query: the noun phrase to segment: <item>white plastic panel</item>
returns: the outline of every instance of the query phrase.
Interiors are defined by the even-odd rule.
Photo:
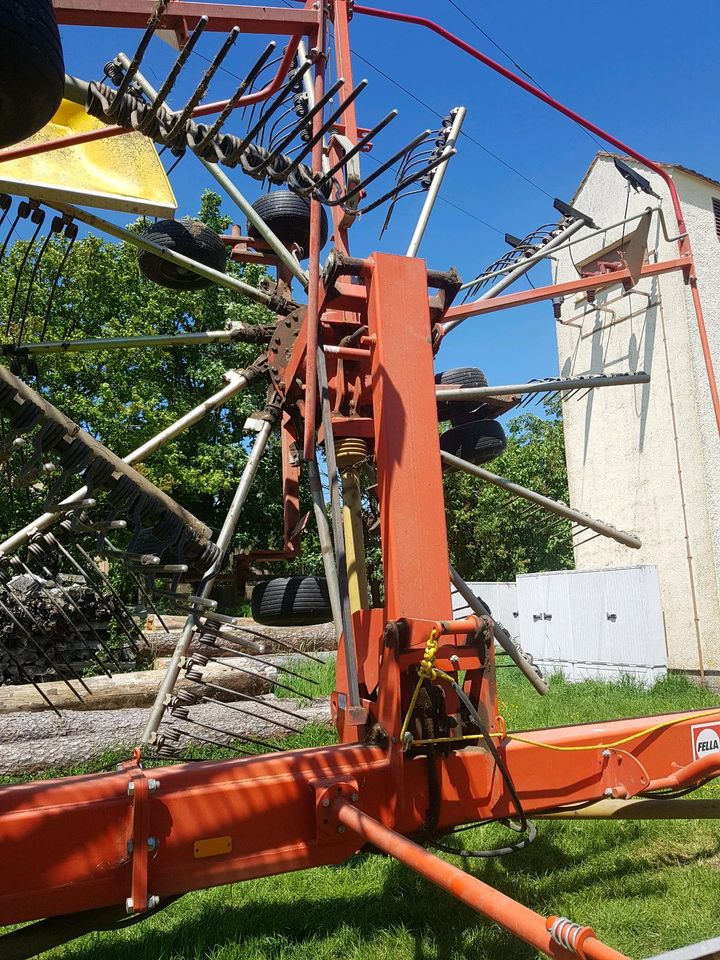
[[[655,565],[590,571],[561,571],[549,573],[521,575],[517,580],[517,598],[519,613],[519,634],[521,645],[535,660],[545,673],[560,672],[569,680],[592,678],[615,680],[626,674],[648,685],[667,672],[667,656],[658,575]]]
[[[500,621],[513,638],[519,635],[519,611],[517,599],[517,586],[515,582],[467,582],[470,588],[490,609],[495,620]],[[463,599],[453,587],[452,591],[453,613],[458,618],[468,615],[471,611]]]

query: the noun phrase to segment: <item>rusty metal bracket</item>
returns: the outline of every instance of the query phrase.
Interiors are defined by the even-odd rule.
[[[327,841],[329,837],[338,840],[345,832],[345,827],[337,821],[337,817],[333,815],[332,805],[341,798],[352,804],[357,804],[360,798],[358,782],[355,778],[343,778],[341,779],[323,779],[310,781],[310,785],[315,792],[316,836],[318,841]]]
[[[627,751],[616,748],[607,748],[602,751],[600,762],[602,766],[602,775],[605,788],[605,796],[617,799],[630,799],[648,788],[650,784],[650,778],[643,764],[632,754]]]

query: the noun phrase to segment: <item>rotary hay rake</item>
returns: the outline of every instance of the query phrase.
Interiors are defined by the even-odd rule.
[[[160,596],[188,615],[138,749],[116,772],[1,788],[0,847],[7,869],[0,878],[0,924],[34,922],[2,937],[4,956],[25,957],[93,929],[113,929],[141,920],[190,890],[341,861],[367,845],[386,852],[550,957],[607,960],[622,956],[577,919],[540,915],[426,850],[462,824],[501,821],[517,838],[488,856],[519,852],[535,838],[532,814],[570,815],[583,803],[593,816],[698,816],[691,804],[673,799],[720,774],[719,754],[694,755],[691,725],[717,717],[716,709],[513,734],[499,715],[495,677],[495,641],[541,695],[549,686],[449,563],[442,489],[442,469],[465,470],[582,536],[605,536],[636,549],[638,538],[485,469],[506,443],[497,416],[531,398],[648,382],[646,373],[538,381],[492,388],[475,367],[434,375],[433,361],[442,338],[468,317],[621,285],[630,290],[641,278],[679,270],[691,289],[701,337],[705,332],[690,246],[673,182],[664,170],[430,20],[335,0],[287,9],[192,2],[56,0],[53,8],[60,24],[143,30],[135,55],[116,54],[99,83],[65,77],[48,2],[0,6],[18,50],[35,15],[49,30],[42,70],[30,71],[19,104],[10,82],[3,92],[2,164],[135,133],[178,159],[193,152],[248,220],[248,234],[216,238],[202,227],[163,222],[138,235],[68,202],[61,169],[51,185],[23,184],[2,198],[0,217],[11,225],[1,255],[20,220],[34,225],[6,321],[5,367],[0,368],[1,456],[10,490],[27,489],[41,508],[37,518],[0,544],[0,612],[6,624],[0,650],[15,679],[41,679],[25,654],[30,650],[81,700],[87,691],[69,651],[55,641],[62,624],[106,673],[121,664],[97,623],[88,620],[81,602],[86,592],[134,650],[143,640],[135,617],[116,591],[103,560],[129,571],[151,610]],[[558,200],[559,220],[508,242],[512,249],[466,284],[454,270],[430,270],[416,255],[443,178],[460,140],[465,108],[454,108],[436,131],[424,130],[365,176],[361,160],[396,116],[394,110],[367,129],[358,126],[355,109],[366,83],[353,84],[349,24],[353,15],[409,23],[432,31],[664,178],[677,220],[677,259],[646,263],[647,212],[621,262],[592,276],[516,294],[503,291],[552,252],[608,229]],[[218,610],[211,591],[225,564],[241,512],[274,429],[281,437],[285,548],[257,555],[266,561],[295,559],[307,519],[299,515],[299,483],[307,473],[326,578],[277,578],[261,583],[252,597],[255,617],[265,623],[309,623],[332,619],[340,643],[332,709],[339,745],[283,752],[273,738],[297,728],[292,701],[238,693],[206,677],[206,667],[228,655],[247,674],[265,664],[262,632]],[[60,353],[238,342],[259,343],[265,350],[247,369],[228,371],[224,387],[122,460],[55,407],[41,388],[39,366]],[[275,321],[167,336],[47,340],[47,317],[81,223],[137,246],[142,272],[166,286],[185,290],[213,284],[267,306]],[[134,469],[160,447],[263,380],[267,403],[245,426],[255,437],[229,510],[217,535]],[[415,191],[425,197],[405,256],[375,252],[358,259],[349,253],[349,230],[357,219],[387,204],[384,230],[397,203]],[[231,99],[203,104],[209,86],[241,34],[279,36],[255,56]],[[369,605],[360,503],[370,495],[381,535],[384,604]],[[66,244],[38,334],[26,336],[33,286],[52,235]],[[203,32],[226,35],[183,108],[172,110],[168,101]],[[143,61],[158,29],[175,34],[179,53],[172,70],[156,92],[141,72]],[[63,96],[100,123],[65,136],[18,143],[48,123]],[[143,769],[142,751],[173,761],[188,741],[224,747],[231,759]],[[225,248],[236,261],[275,267],[278,279],[257,288],[225,271]],[[249,203],[225,167],[282,189]],[[232,722],[249,714],[274,733],[260,740],[237,732]],[[297,650],[274,684],[293,692],[301,655]],[[451,584],[474,613],[453,620]],[[319,445],[328,468],[329,518],[317,454]],[[720,415],[714,372],[705,354],[716,417]],[[323,263],[320,253],[330,229],[334,247]],[[686,956],[708,956],[711,946],[698,945]],[[46,207],[55,213],[43,242]],[[264,752],[239,759],[245,745]],[[326,82],[330,60],[339,79]],[[383,174],[392,185],[373,191]],[[438,419],[452,424],[439,436]]]

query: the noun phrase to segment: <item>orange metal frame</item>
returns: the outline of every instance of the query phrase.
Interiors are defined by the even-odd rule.
[[[309,301],[294,351],[282,374],[287,408],[301,413],[305,431],[288,415],[282,419],[286,549],[294,549],[289,533],[297,519],[297,468],[291,464],[291,445],[314,456],[316,437],[317,344],[326,351],[335,434],[368,439],[376,460],[386,606],[356,613],[353,620],[363,720],[349,715],[345,649],[341,644],[332,708],[340,745],[243,759],[142,770],[139,753],[115,772],[0,788],[0,858],[13,868],[0,871],[0,925],[126,904],[129,913],[142,913],[167,898],[194,889],[340,862],[367,844],[383,849],[551,957],[620,958],[588,928],[570,924],[565,947],[554,934],[559,919],[543,917],[432,855],[408,838],[425,827],[431,806],[440,833],[462,824],[512,816],[516,811],[492,755],[481,742],[458,733],[432,757],[420,749],[405,751],[400,733],[431,631],[439,639],[435,667],[450,674],[464,670],[463,688],[477,706],[528,814],[608,797],[626,797],[700,783],[720,774],[720,755],[694,760],[691,726],[701,714],[678,714],[510,734],[498,712],[492,625],[473,617],[453,622],[433,367],[438,322],[627,281],[625,270],[449,309],[429,294],[427,270],[422,260],[376,253],[361,262],[352,284],[340,268],[326,284],[319,273],[319,203],[312,201]],[[300,34],[308,34],[318,53],[324,48],[325,14],[308,0],[301,11],[175,1],[163,24],[183,35],[201,13],[210,15],[209,29],[224,30],[238,22],[246,31],[285,33],[292,52]],[[94,0],[56,0],[60,23],[142,27],[152,7],[150,0],[114,0],[99,11]],[[329,11],[334,20],[338,62],[351,87],[348,24],[351,2],[335,0]],[[692,279],[692,261],[687,247],[677,259],[643,267],[643,276],[679,269]],[[341,210],[333,208],[335,239],[342,253],[347,253],[347,231]],[[323,94],[323,56],[317,55],[314,91]],[[358,135],[353,106],[342,120],[349,137]],[[459,716],[458,696],[446,687],[447,713]],[[428,773],[436,760],[439,798],[433,798]],[[349,350],[341,340],[366,328]],[[293,52],[277,73],[281,83]],[[317,150],[312,167],[321,168]]]

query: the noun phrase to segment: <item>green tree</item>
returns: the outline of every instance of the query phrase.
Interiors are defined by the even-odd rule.
[[[574,564],[569,524],[565,522],[555,523],[556,517],[544,511],[531,512],[526,501],[513,500],[502,490],[478,478],[459,472],[447,472],[444,478],[449,543],[452,562],[466,579],[500,581],[512,580],[520,573],[572,568]],[[504,454],[487,467],[491,471],[552,498],[568,502],[568,491],[561,409],[558,400],[545,403],[546,417],[525,413],[514,417],[509,423],[507,448]]]

